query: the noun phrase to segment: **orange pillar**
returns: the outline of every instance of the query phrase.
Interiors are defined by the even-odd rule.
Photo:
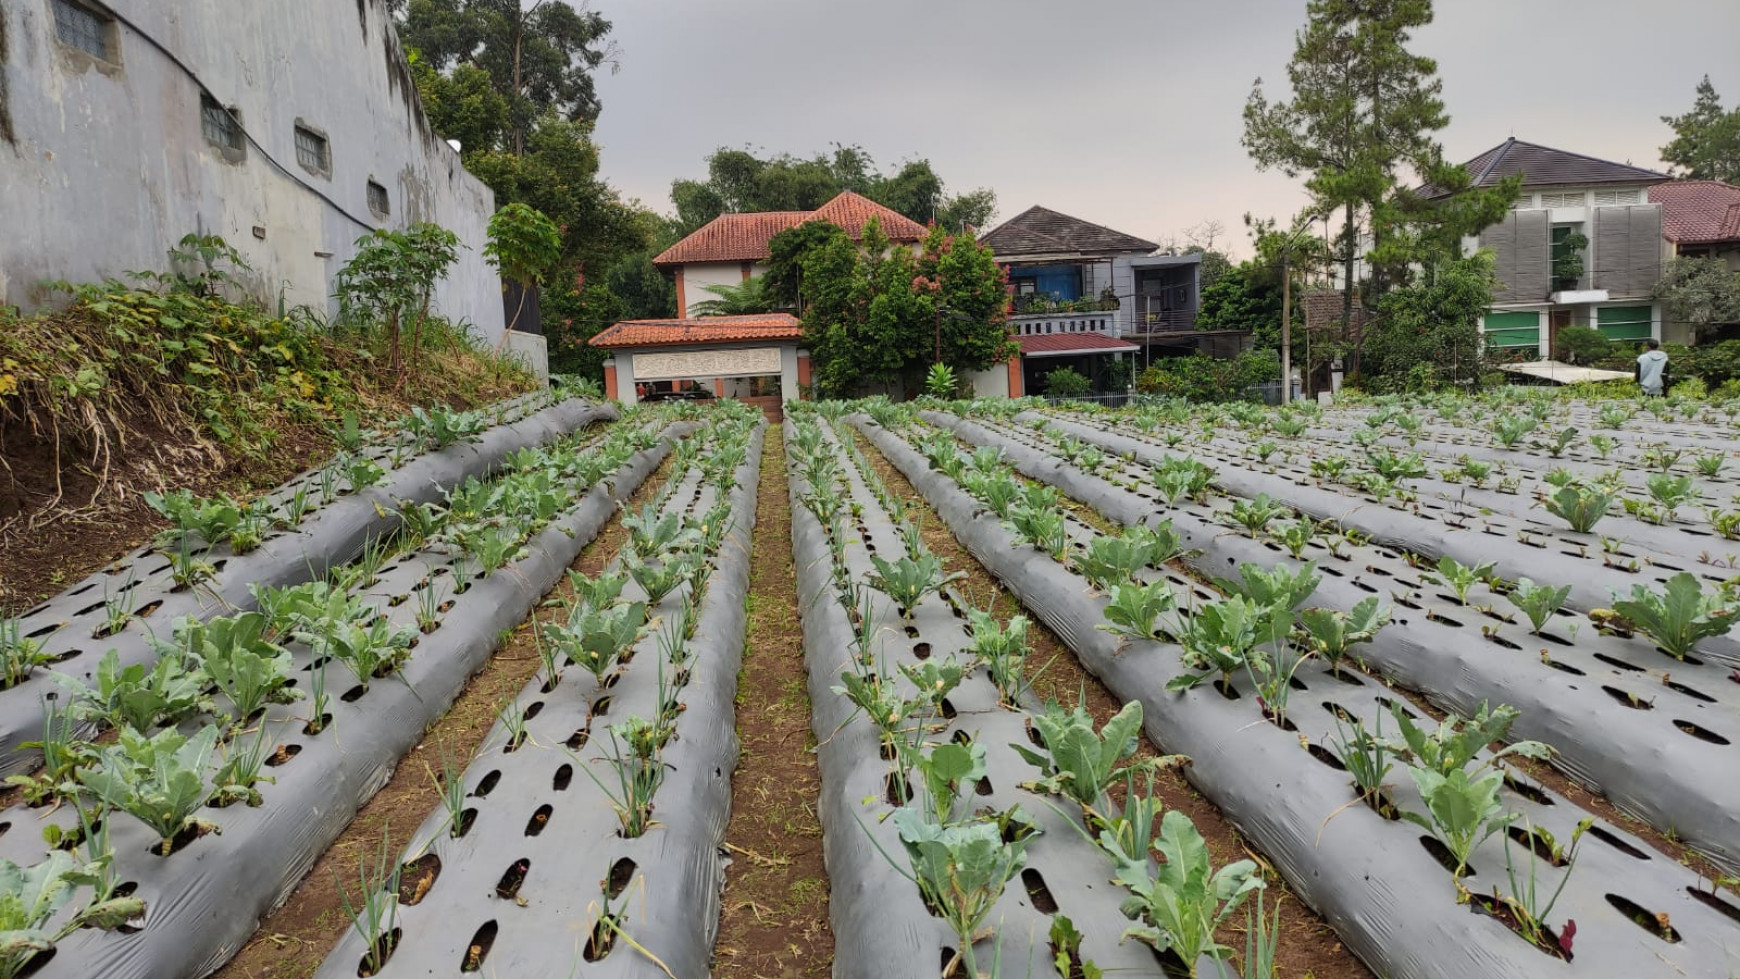
[[[716,377],[714,380],[714,393],[717,398],[724,398],[724,379]]]
[[[1018,354],[1011,357],[1008,362],[1008,372],[1009,397],[1014,398],[1024,397],[1022,366],[1022,358]]]
[[[676,314],[678,318],[687,317],[684,275],[682,266],[677,266],[675,274]]]
[[[611,360],[603,364],[605,394],[607,399],[616,400],[618,396],[618,388],[615,362]]]
[[[799,390],[798,397],[802,398],[804,392],[809,390],[811,383],[811,360],[806,351],[798,351],[797,372]]]

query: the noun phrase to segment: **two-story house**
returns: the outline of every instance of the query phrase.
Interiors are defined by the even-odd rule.
[[[859,194],[844,191],[816,210],[722,214],[671,246],[652,260],[655,266],[674,279],[679,319],[688,316],[692,305],[714,298],[706,287],[716,285],[736,285],[767,270],[770,241],[778,234],[812,220],[828,221],[844,229],[856,241],[872,217],[877,219],[881,231],[891,243],[917,247],[929,231],[925,226]]]
[[[1100,382],[1108,361],[1134,355],[1141,360],[1142,345],[1154,335],[1193,330],[1200,291],[1200,255],[1154,255],[1159,245],[1126,233],[1036,205],[979,237],[1007,270],[1012,302],[1011,330],[1022,349],[1024,389],[1035,393],[1042,390],[1043,374],[1067,365]]]
[[[1489,349],[1521,359],[1549,358],[1557,331],[1571,325],[1593,327],[1614,341],[1633,342],[1651,338],[1684,341],[1670,324],[1664,331],[1660,307],[1651,296],[1664,259],[1662,206],[1651,199],[1652,188],[1668,180],[1666,174],[1526,142],[1511,138],[1465,164],[1476,186],[1491,186],[1514,173],[1524,176],[1520,196],[1505,219],[1464,242],[1465,252],[1485,247],[1495,255],[1498,284],[1482,327]]]
[[[1740,187],[1716,180],[1676,180],[1649,188],[1652,202],[1660,204],[1663,210],[1664,235],[1675,257],[1715,257],[1724,259],[1728,268],[1740,273]]]

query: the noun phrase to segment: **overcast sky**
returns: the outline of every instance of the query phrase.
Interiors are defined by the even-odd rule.
[[[596,0],[622,50],[622,70],[598,79],[604,109],[598,128],[605,174],[622,192],[666,213],[673,178],[704,176],[704,156],[722,144],[809,155],[835,142],[860,143],[886,169],[906,157],[926,156],[953,190],[985,186],[997,191],[1000,220],[1038,204],[1149,238],[1165,238],[1212,218],[1225,225],[1235,251],[1245,251],[1242,214],[1287,217],[1305,204],[1296,182],[1274,172],[1258,173],[1240,145],[1242,106],[1257,76],[1279,94],[1305,0],[695,0]],[[1416,35],[1413,50],[1437,58],[1451,124],[1440,136],[1450,157],[1464,161],[1509,136],[1656,169],[1669,131],[1657,117],[1687,110],[1701,75],[1708,74],[1729,107],[1740,97],[1740,0],[1438,0],[1436,22]]]

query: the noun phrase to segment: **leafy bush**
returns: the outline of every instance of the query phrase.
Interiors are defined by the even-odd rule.
[[[1091,389],[1091,380],[1073,368],[1067,366],[1054,369],[1044,376],[1043,385],[1047,397],[1060,398],[1079,397],[1087,394]]]
[[[1249,400],[1251,386],[1279,379],[1279,363],[1274,351],[1247,351],[1230,360],[1212,358],[1199,353],[1186,357],[1166,359],[1153,364],[1139,376],[1135,385],[1140,393],[1182,398],[1199,403]]]
[[[1554,358],[1564,362],[1585,365],[1594,364],[1611,356],[1613,348],[1611,341],[1596,329],[1584,326],[1568,326],[1560,328],[1553,349]]]
[[[1660,593],[1641,585],[1633,586],[1631,597],[1614,601],[1614,610],[1655,641],[1663,651],[1683,661],[1701,639],[1724,635],[1733,628],[1735,615],[1740,608],[1723,592],[1707,593],[1697,577],[1688,572],[1679,572],[1668,579]]]

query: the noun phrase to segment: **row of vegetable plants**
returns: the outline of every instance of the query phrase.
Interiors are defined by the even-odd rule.
[[[733,705],[744,638],[749,551],[764,423],[759,412],[730,402],[706,410],[706,429],[677,444],[670,476],[655,498],[621,520],[629,535],[617,557],[595,578],[569,572],[571,588],[554,623],[534,626],[543,669],[501,713],[476,757],[441,761],[442,805],[416,829],[403,853],[369,855],[360,868],[352,927],[317,974],[336,977],[484,973],[505,975],[646,974],[661,966],[676,975],[705,975],[709,968],[726,863],[720,855],[737,753]]]
[[[147,497],[172,524],[152,542],[24,614],[0,620],[0,774],[18,774],[39,763],[41,754],[24,746],[43,728],[42,700],[55,689],[49,671],[91,677],[110,650],[124,667],[152,661],[154,640],[167,632],[166,623],[255,608],[254,588],[289,586],[316,579],[379,548],[401,530],[404,506],[436,502],[448,488],[495,471],[517,452],[546,445],[573,432],[617,417],[614,408],[552,394],[521,398],[490,411],[457,412],[418,408],[386,445],[367,446],[386,438],[352,428],[339,436],[348,447],[332,463],[248,504],[229,497],[197,498],[185,491]]]
[[[47,702],[40,749],[46,764],[33,776],[14,776],[24,799],[0,815],[0,882],[49,881],[10,891],[14,932],[30,938],[0,961],[0,974],[91,976],[203,975],[225,962],[254,930],[256,919],[285,898],[313,863],[549,586],[693,423],[667,423],[668,412],[640,412],[593,446],[564,443],[515,453],[503,477],[486,483],[471,478],[449,490],[444,503],[406,504],[399,512],[416,544],[386,563],[366,562],[334,579],[255,589],[257,609],[206,619],[178,618],[170,637],[154,642],[155,662],[125,665],[111,652],[90,678],[57,676],[65,697]],[[78,915],[117,897],[128,899],[127,918],[112,932],[68,926]],[[115,732],[97,744],[80,737],[87,724]]]
[[[1352,610],[1298,608],[1316,588],[1310,572],[1248,563],[1221,584],[1225,598],[1149,567],[1181,544],[1171,526],[1107,537],[1085,526],[1035,538],[1030,529],[1067,522],[1055,505],[1011,504],[1004,519],[993,511],[1000,489],[975,499],[882,424],[865,420],[860,427],[939,512],[954,533],[1074,648],[1116,695],[1144,703],[1149,733],[1162,748],[1192,756],[1189,778],[1242,828],[1377,973],[1399,975],[1540,974],[1554,955],[1577,975],[1640,975],[1727,968],[1723,945],[1735,923],[1681,888],[1697,879],[1659,861],[1642,864],[1619,846],[1579,847],[1590,827],[1577,808],[1508,772],[1482,746],[1502,738],[1516,714],[1501,705],[1432,728],[1379,687],[1319,661],[1318,644],[1369,642],[1381,624]],[[1014,480],[991,469],[989,450],[969,485]],[[1413,785],[1385,784],[1383,772],[1405,766]],[[1636,850],[1622,832],[1603,826],[1601,832]],[[1545,746],[1523,744],[1506,750],[1542,753]],[[1458,903],[1487,914],[1456,914]],[[1375,773],[1354,777],[1369,762]]]
[[[1567,549],[1536,538],[1541,534],[1498,514],[1461,512],[1444,505],[1421,501],[1419,512],[1373,497],[1354,497],[1303,477],[1291,478],[1248,467],[1221,466],[1211,478],[1216,489],[1243,500],[1280,500],[1309,517],[1358,531],[1371,540],[1437,563],[1447,556],[1468,567],[1492,566],[1491,571],[1510,581],[1525,577],[1570,584],[1566,607],[1596,616],[1598,627],[1629,631],[1637,625],[1611,612],[1615,595],[1622,598],[1661,589],[1684,573],[1697,587],[1698,605],[1712,631],[1700,637],[1699,652],[1731,668],[1740,664],[1740,644],[1727,635],[1728,578],[1709,567],[1697,570],[1659,558],[1621,562],[1607,558],[1596,548]],[[1170,455],[1163,442],[1105,425],[1051,415],[1022,415],[1017,420],[1053,425],[1060,433],[1151,466],[1165,466]]]
[[[1277,936],[1261,907],[1262,876],[1248,859],[1215,868],[1200,836],[1184,813],[1162,810],[1151,786],[1156,767],[1183,764],[1183,758],[1133,758],[1143,708],[1131,704],[1100,728],[1083,709],[1037,703],[1031,694],[1025,617],[1004,621],[966,604],[923,541],[913,504],[889,494],[859,453],[849,429],[834,430],[838,405],[822,407],[833,419],[795,410],[788,420],[795,551],[817,751],[823,782],[821,810],[838,976],[950,974],[1095,976],[1125,971],[1146,974],[1271,976]],[[1243,909],[1252,939],[1238,968],[1215,939],[1216,928]]]
[[[1349,629],[1364,634],[1377,621],[1389,622],[1352,660],[1452,711],[1472,715],[1483,702],[1508,701],[1522,709],[1517,735],[1554,746],[1551,763],[1630,813],[1702,851],[1731,873],[1740,863],[1740,787],[1706,774],[1733,764],[1734,744],[1720,732],[1740,731],[1740,692],[1719,667],[1669,658],[1640,640],[1588,630],[1563,605],[1569,586],[1497,579],[1488,568],[1471,568],[1446,558],[1434,564],[1333,532],[1275,502],[1208,499],[1209,472],[1199,474],[1203,497],[1163,504],[1156,491],[1177,467],[1141,471],[1121,460],[1090,474],[1063,460],[1043,432],[1001,429],[930,412],[926,418],[975,445],[990,446],[1027,476],[1044,481],[1129,527],[1168,525],[1182,541],[1180,558],[1201,577],[1213,578],[1236,566],[1268,565],[1305,574],[1313,581],[1312,597],[1332,609],[1303,619],[1323,657],[1338,665],[1345,654],[1337,638]],[[1617,603],[1626,615],[1659,625],[1665,643],[1681,645],[1690,638],[1674,624],[1696,622],[1673,612],[1687,581],[1681,580],[1658,593]]]

